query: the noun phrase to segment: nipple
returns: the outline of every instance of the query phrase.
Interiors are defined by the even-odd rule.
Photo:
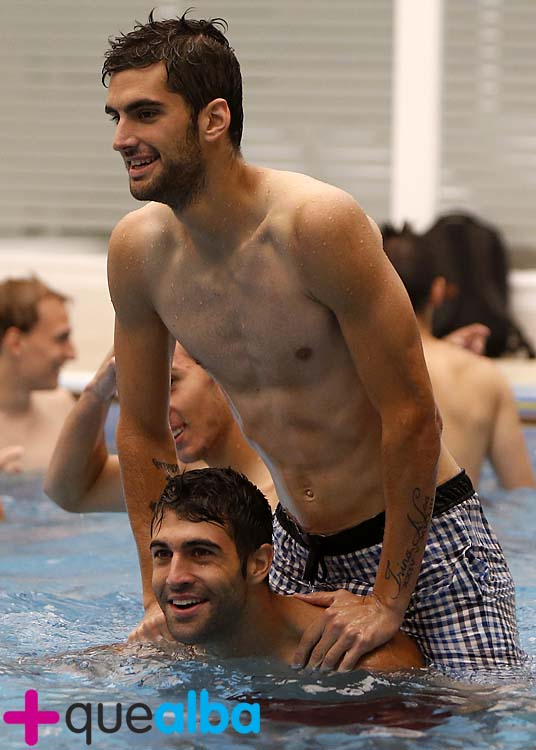
[[[306,346],[301,348],[296,351],[295,355],[299,360],[304,361],[308,360],[312,357],[313,351],[311,348]]]

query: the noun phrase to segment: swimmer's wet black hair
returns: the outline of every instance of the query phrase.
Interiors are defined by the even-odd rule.
[[[217,98],[222,98],[227,101],[231,117],[229,136],[235,150],[239,152],[243,127],[242,84],[240,67],[233,50],[224,34],[228,27],[224,19],[197,20],[186,18],[189,8],[181,17],[158,21],[154,19],[154,9],[150,14],[147,24],[136,22],[133,31],[109,38],[110,49],[105,52],[105,59],[102,70],[102,83],[106,86],[108,78],[114,73],[133,68],[142,68],[164,61],[167,71],[168,86],[171,92],[179,93],[191,108],[193,122],[199,113],[208,103]]]
[[[397,272],[401,278],[410,298],[413,308],[416,313],[422,312],[428,302],[433,282],[438,275],[433,250],[423,236],[416,233],[407,221],[399,231],[391,224],[384,224],[381,228],[385,252]]]
[[[151,527],[151,536],[159,532],[166,510],[171,509],[179,519],[195,522],[209,521],[223,526],[235,543],[242,566],[242,572],[245,577],[248,557],[264,543],[272,544],[272,513],[267,500],[260,490],[243,475],[230,468],[190,470],[170,478],[159,500],[152,504],[153,516]]]

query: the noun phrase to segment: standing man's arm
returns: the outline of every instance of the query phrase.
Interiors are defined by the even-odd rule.
[[[398,631],[417,581],[432,515],[436,484],[437,465],[440,452],[440,427],[415,318],[403,285],[383,252],[379,231],[349,196],[339,192],[337,197],[304,207],[297,233],[306,284],[311,294],[335,313],[364,389],[380,417],[382,430],[381,455],[386,518],[382,551],[372,596],[359,599],[348,593],[309,595],[309,601],[331,605],[319,626],[310,628],[303,638],[296,656],[297,663],[328,668],[352,669],[362,654],[384,643]]]
[[[154,256],[158,254],[158,245],[147,235],[150,231],[135,214],[130,214],[115,228],[110,241],[108,268],[110,292],[116,313],[115,351],[120,411],[117,433],[117,441],[123,486],[129,518],[138,549],[143,589],[143,603],[146,613],[141,625],[131,634],[131,638],[154,638],[160,634],[172,640],[166,628],[163,615],[153,595],[151,585],[152,566],[149,552],[151,513],[150,504],[159,498],[165,485],[167,472],[174,471],[177,462],[174,442],[169,425],[168,408],[170,380],[170,366],[174,343],[153,305],[151,287],[156,273]],[[147,257],[148,247],[154,257]]]

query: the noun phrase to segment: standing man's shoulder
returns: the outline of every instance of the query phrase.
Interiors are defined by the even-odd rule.
[[[168,207],[158,203],[150,203],[145,206],[128,214],[120,220],[113,230],[110,238],[108,252],[108,280],[112,301],[115,305],[119,298],[132,299],[139,295],[149,297],[154,286],[166,271],[171,258],[181,246],[184,232],[183,227]]]
[[[383,250],[381,234],[377,226],[351,195],[341,189],[314,179],[298,176],[304,178],[293,180],[291,197],[286,198],[291,241],[289,245],[293,250],[297,262],[312,293],[318,288],[318,292],[325,288],[340,291],[340,283],[353,275],[354,281],[381,278],[385,280],[395,276]]]
[[[141,261],[145,264],[152,261],[161,263],[163,254],[177,246],[178,241],[182,233],[182,226],[175,216],[170,208],[158,203],[149,203],[141,208],[131,212],[123,217],[114,228],[110,236],[108,257],[109,269],[113,271],[116,265],[120,266],[122,271],[138,268],[137,261]]]
[[[325,247],[332,244],[337,243],[342,254],[348,252],[348,248],[355,248],[362,244],[366,250],[371,245],[375,251],[382,248],[381,234],[375,222],[366,214],[358,203],[349,193],[337,187],[305,175],[287,172],[277,172],[279,200],[274,213],[284,219],[295,240],[297,249],[315,246]]]
[[[358,215],[365,215],[357,202],[349,193],[335,186],[306,175],[288,172],[278,172],[276,178],[281,181],[280,193],[286,209],[288,209],[298,229],[306,230],[311,222],[314,229],[326,222],[332,223],[336,219],[345,219],[351,221]]]

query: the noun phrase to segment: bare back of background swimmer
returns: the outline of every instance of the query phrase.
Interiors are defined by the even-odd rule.
[[[446,341],[436,338],[432,332],[433,313],[444,301],[446,282],[437,272],[433,250],[428,239],[418,235],[406,224],[400,231],[387,224],[383,229],[386,253],[401,277],[407,289],[415,311],[423,342],[424,351],[434,390],[444,423],[443,438],[452,453],[477,485],[484,459],[489,458],[502,486],[508,489],[519,487],[532,487],[536,484],[514,397],[507,380],[493,361]]]

